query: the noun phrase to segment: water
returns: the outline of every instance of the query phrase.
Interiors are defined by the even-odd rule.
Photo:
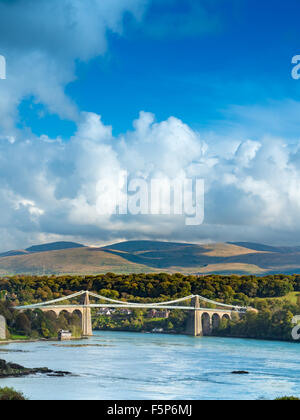
[[[173,399],[272,399],[279,396],[292,395],[300,397],[299,344],[236,339],[214,338],[197,338],[182,336],[105,332],[96,332],[94,337],[88,340],[59,343],[42,342],[23,344],[14,343],[8,346],[0,346],[0,358],[29,367],[48,367],[55,370],[64,370],[72,372],[75,376],[60,378],[40,375],[22,378],[0,379],[0,387],[11,386],[22,392],[31,399],[82,399],[109,400],[118,399],[125,400],[152,399],[157,400]],[[236,370],[247,370],[251,375],[242,376],[230,374]]]

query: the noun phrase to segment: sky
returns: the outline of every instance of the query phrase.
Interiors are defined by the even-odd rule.
[[[300,80],[292,78],[292,57],[300,54],[300,6],[297,0],[150,0],[0,0],[0,54],[7,60],[6,79],[0,82],[0,250],[25,248],[33,244],[62,240],[72,240],[91,245],[100,245],[126,240],[150,239],[199,243],[210,242],[244,241],[283,245],[300,245],[300,151],[299,146]],[[109,200],[98,187],[103,179],[113,180],[117,174],[125,171],[133,177],[146,179],[182,177],[203,179],[205,183],[205,215],[203,225],[186,226],[184,217],[149,215],[100,215],[98,209],[99,201]]]

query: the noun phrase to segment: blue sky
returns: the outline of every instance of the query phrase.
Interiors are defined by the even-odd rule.
[[[300,150],[299,146],[300,82],[291,77],[293,56],[300,54],[300,4],[297,0],[146,0],[0,0],[0,53],[7,59],[7,80],[0,80],[0,227],[0,250],[25,247],[37,243],[55,240],[73,240],[95,245],[130,239],[148,239],[196,242],[247,241],[283,244],[300,244]],[[148,180],[160,176],[172,178],[177,175],[205,179],[205,221],[202,225],[192,229],[176,218],[137,216],[102,218],[97,212],[101,180],[105,177],[112,179],[123,171]]]
[[[155,113],[158,120],[163,120],[172,115],[181,119],[192,127],[210,130],[215,128],[215,121],[239,122],[238,116],[228,117],[226,110],[234,105],[261,105],[266,107],[273,101],[299,98],[300,85],[291,78],[291,59],[299,50],[300,28],[298,24],[300,5],[296,0],[281,1],[277,0],[271,2],[254,0],[204,1],[161,0],[150,3],[141,22],[136,22],[131,16],[125,15],[123,35],[108,33],[108,49],[105,54],[86,63],[77,63],[76,73],[77,81],[66,85],[66,92],[78,105],[80,109],[101,114],[105,123],[113,126],[115,135],[131,129],[133,121],[141,110]],[[74,124],[51,116],[40,117],[41,105],[30,108],[32,97],[20,106],[22,123],[30,126],[37,135],[47,132],[53,136],[69,137],[75,130]],[[289,131],[288,135],[297,137],[297,132]],[[265,127],[271,132],[273,127]]]

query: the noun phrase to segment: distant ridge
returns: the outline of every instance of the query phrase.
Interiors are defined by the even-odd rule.
[[[276,246],[276,247],[263,244],[244,242],[228,242],[228,244],[230,244],[243,247],[249,249],[262,252],[273,252],[290,254],[291,253],[296,253],[300,252],[300,246],[285,246],[287,247],[280,246]]]
[[[103,249],[110,249],[129,252],[150,251],[156,251],[172,249],[177,246],[182,248],[194,246],[191,244],[180,243],[168,242],[164,242],[145,240],[140,241],[127,241],[119,243],[104,247]],[[194,245],[196,247],[200,245]]]
[[[142,240],[144,241],[129,241],[98,248],[85,246],[74,242],[57,242],[32,246],[28,249],[10,251],[0,254],[0,276],[20,274],[41,275],[80,274],[78,275],[101,274],[112,272],[117,274],[140,273],[159,273],[163,272],[193,275],[216,274],[263,275],[280,273],[285,274],[295,274],[300,273],[300,247],[278,247],[262,244],[243,242],[208,244],[193,244]]]
[[[55,243],[50,243],[34,246],[31,247],[26,249],[27,252],[32,253],[37,253],[42,252],[53,251],[71,249],[81,248],[85,247],[84,245],[72,242],[53,242]]]
[[[264,252],[280,252],[280,248],[275,247],[263,244],[254,243],[246,242],[228,242],[228,244],[230,244],[247,248],[252,250]]]
[[[42,245],[33,246],[23,250],[13,250],[2,253],[0,253],[0,258],[16,256],[27,255],[32,253],[36,253],[63,250],[81,248],[85,247],[84,245],[72,242],[53,242],[55,243],[40,244]]]
[[[28,252],[25,250],[12,250],[14,251],[9,251],[2,253],[0,253],[0,258],[3,257],[15,256],[22,255],[26,255]]]

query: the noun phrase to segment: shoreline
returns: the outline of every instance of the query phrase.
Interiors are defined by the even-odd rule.
[[[184,336],[188,337],[197,338],[215,338],[236,339],[252,340],[268,342],[276,342],[296,344],[300,344],[300,340],[296,341],[297,340],[287,340],[275,338],[260,338],[241,336],[240,337],[234,336],[209,335],[203,336],[195,336],[187,334],[174,332],[156,332],[136,331],[132,331],[116,329],[108,329],[100,330],[96,329],[93,331],[104,332],[118,332],[131,333],[144,334],[163,335]]]
[[[66,342],[71,341],[84,340],[88,338],[84,337],[77,337],[69,340],[59,340],[54,338],[48,339],[42,338],[38,339],[14,340],[8,340],[0,341],[0,346],[3,345],[11,344],[15,343],[19,344],[26,343],[24,344],[29,343],[48,342]]]
[[[195,336],[179,333],[173,332],[167,333],[169,332],[160,332],[162,333],[156,332],[135,331],[117,330],[108,330],[110,329],[100,330],[96,329],[95,332],[115,332],[141,334],[164,335],[183,336],[197,338],[218,338],[238,340],[238,339],[243,340],[251,340],[269,342],[277,342],[295,344],[300,344],[300,341],[286,340],[275,339],[267,338],[259,338],[240,336],[242,337],[230,336],[221,336],[217,335],[201,336]],[[77,337],[69,340],[59,340],[54,338],[48,339],[43,338],[39,339],[14,340],[8,340],[0,341],[0,345],[7,345],[15,343],[20,344],[24,343],[25,344],[42,342],[49,343],[54,342],[65,343],[75,341],[83,340],[87,340],[93,337]]]
[[[14,343],[28,343],[41,342],[48,341],[50,340],[36,339],[28,339],[24,340],[6,340],[0,341],[0,346]]]

